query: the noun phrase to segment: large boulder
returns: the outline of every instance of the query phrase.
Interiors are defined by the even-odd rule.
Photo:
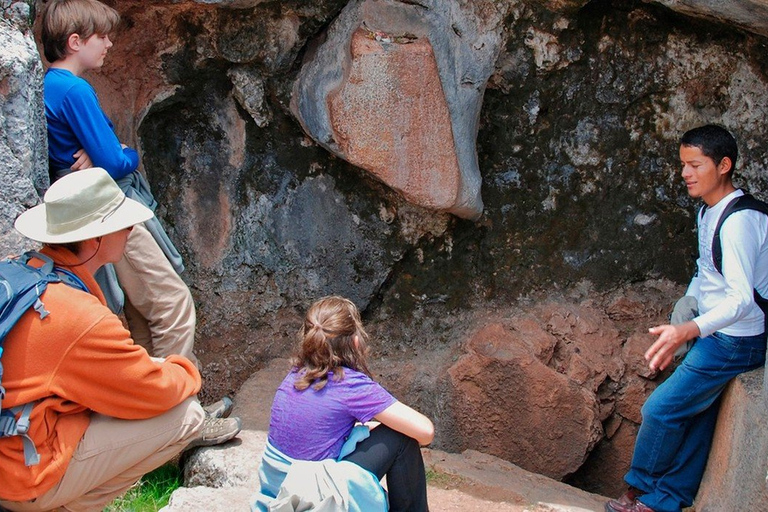
[[[536,356],[542,353],[552,353],[556,343],[552,335],[531,324],[519,329],[514,326],[509,329],[497,324],[482,329],[469,341],[468,354],[460,358],[449,370],[455,394],[452,409],[466,444],[480,450],[520,464],[525,469],[559,479],[577,470],[603,434],[599,416],[599,405],[594,394],[566,375],[564,368],[559,372],[549,367]],[[580,372],[580,364],[568,367]]]
[[[480,176],[475,146],[480,110],[486,83],[492,72],[502,41],[501,25],[506,9],[497,3],[482,1],[469,5],[430,0],[418,3],[364,0],[350,2],[306,60],[293,89],[292,110],[308,134],[326,149],[367,170],[420,206],[453,213],[461,217],[476,219],[482,214],[483,205],[480,193]]]
[[[456,202],[461,184],[461,176],[456,154],[449,109],[443,92],[432,46],[426,38],[410,40],[405,44],[397,44],[361,27],[352,34],[348,78],[336,89],[329,93],[327,101],[336,144],[341,155],[354,164],[371,172],[380,179],[403,194],[410,202],[438,210],[450,210]]]

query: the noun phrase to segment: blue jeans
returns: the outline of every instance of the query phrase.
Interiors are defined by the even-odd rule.
[[[628,484],[645,492],[639,501],[658,512],[678,512],[683,508],[691,505],[699,486],[706,465],[718,414],[721,394],[730,380],[739,374],[760,367],[765,363],[766,347],[766,335],[742,337],[730,336],[718,332],[696,341],[680,366],[650,396],[642,409],[643,420],[636,441],[631,467],[625,478]]]

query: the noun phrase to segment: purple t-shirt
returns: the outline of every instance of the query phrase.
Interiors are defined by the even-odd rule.
[[[301,460],[311,460],[336,459],[345,440],[356,422],[367,422],[396,402],[395,398],[380,385],[364,374],[345,367],[342,381],[334,381],[330,372],[327,384],[319,392],[310,387],[303,391],[294,389],[294,383],[299,375],[295,369],[288,374],[277,390],[272,407],[269,431],[269,443],[289,457]]]

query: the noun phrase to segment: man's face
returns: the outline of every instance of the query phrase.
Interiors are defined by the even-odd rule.
[[[125,248],[128,236],[133,227],[105,235],[102,238],[100,252],[102,253],[104,262],[107,263],[117,263],[122,258]]]
[[[701,198],[708,204],[713,205],[719,201],[724,181],[727,177],[723,171],[728,162],[726,157],[718,166],[711,157],[703,154],[700,148],[695,146],[680,146],[680,158],[682,166],[682,176],[685,181],[689,196],[696,198]],[[728,164],[726,172],[731,168]]]

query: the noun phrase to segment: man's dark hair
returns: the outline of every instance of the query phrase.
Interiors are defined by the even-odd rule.
[[[731,161],[731,172],[735,171],[738,154],[738,149],[736,141],[732,134],[727,130],[721,126],[709,124],[692,129],[684,133],[679,144],[683,146],[691,146],[699,148],[705,156],[711,158],[718,166],[724,157],[728,157]]]

